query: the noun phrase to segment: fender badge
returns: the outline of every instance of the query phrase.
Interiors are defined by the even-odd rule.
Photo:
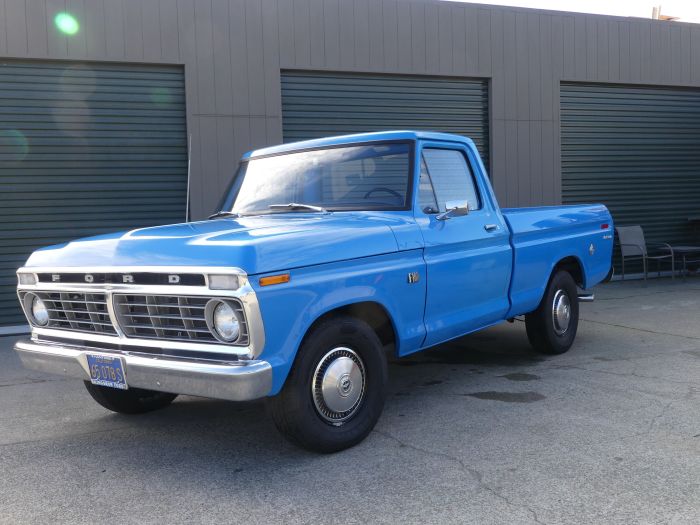
[[[420,277],[418,272],[409,272],[408,275],[407,279],[409,284],[412,284],[418,282]]]
[[[589,253],[591,256],[594,255],[596,250],[594,245],[592,242],[589,247]]]

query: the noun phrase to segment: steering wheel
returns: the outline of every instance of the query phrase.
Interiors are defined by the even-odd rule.
[[[383,192],[388,193],[395,197],[402,202],[404,201],[404,197],[396,191],[392,189],[385,187],[376,187],[365,193],[364,198],[366,199],[370,197],[373,193],[378,192]]]

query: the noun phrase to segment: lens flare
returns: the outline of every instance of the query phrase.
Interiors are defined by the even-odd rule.
[[[0,129],[0,151],[3,151],[7,155],[6,159],[12,162],[18,162],[23,160],[27,155],[29,151],[29,142],[25,136],[21,131],[14,129]]]
[[[80,27],[79,23],[76,18],[72,15],[66,12],[62,12],[57,14],[54,19],[54,22],[58,30],[65,34],[70,35],[74,35],[79,31]]]
[[[165,87],[153,87],[150,91],[150,99],[153,103],[161,105],[166,105],[173,101],[173,96],[169,88]]]

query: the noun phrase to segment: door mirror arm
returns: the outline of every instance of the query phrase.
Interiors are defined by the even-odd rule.
[[[441,213],[436,216],[436,220],[444,221],[452,218],[457,217],[464,216],[469,214],[469,204],[466,202],[462,203],[458,203],[448,202],[446,211]]]

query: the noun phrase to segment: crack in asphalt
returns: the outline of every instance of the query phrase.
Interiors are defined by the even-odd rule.
[[[674,404],[675,400],[672,400],[667,403],[658,414],[653,417],[649,422],[648,427],[641,435],[647,435],[651,433],[654,427],[658,420],[665,416],[669,409]]]
[[[133,429],[133,426],[122,426],[107,429],[95,430],[84,432],[66,434],[71,438],[80,437],[109,432],[113,432],[122,430]],[[57,436],[52,436],[43,438],[30,440],[16,441],[4,443],[0,443],[0,447],[7,447],[15,445],[20,445],[50,441],[54,441]]]
[[[686,353],[690,351],[696,351],[700,352],[700,348],[682,349],[674,350],[666,350],[655,352],[649,352],[639,355],[611,358],[601,358],[601,356],[591,356],[594,361],[589,358],[582,357],[571,363],[552,364],[548,366],[533,366],[532,369],[543,370],[554,370],[579,369],[589,371],[599,371],[613,374],[613,372],[607,372],[603,370],[586,368],[582,365],[588,365],[601,362],[606,363],[628,362],[634,364],[636,369],[636,362],[652,358],[665,357]],[[647,379],[655,379],[654,377],[648,376],[637,375],[637,377]],[[626,373],[617,375],[630,375]],[[683,382],[677,382],[680,384],[686,384]]]
[[[661,290],[663,291],[649,292],[650,293],[632,295],[620,297],[610,297],[602,298],[596,297],[596,301],[611,301],[631,299],[636,299],[640,297],[645,297],[663,294],[676,294],[678,290]],[[692,291],[700,291],[700,288],[688,287],[684,287],[683,291],[691,290]]]
[[[393,435],[386,432],[374,429],[373,432],[392,440],[402,446],[420,453],[442,458],[457,463],[463,471],[469,474],[477,484],[479,488],[491,494],[505,503],[509,506],[516,509],[523,509],[527,511],[535,522],[543,525],[547,525],[541,521],[536,511],[528,505],[515,503],[492,487],[485,482],[483,473],[476,469],[470,467],[457,457],[441,452],[425,449],[406,442]]]
[[[670,401],[663,407],[659,413],[652,417],[647,426],[645,430],[620,437],[619,440],[623,440],[638,437],[644,436],[648,436],[652,431],[654,427],[658,420],[665,416],[668,411],[672,405],[677,401],[675,400]]]
[[[692,340],[700,340],[700,337],[692,336],[681,335],[667,332],[663,332],[647,329],[612,323],[605,322],[582,318],[579,320],[582,321],[613,327],[628,329],[636,331],[648,333],[658,335],[662,335],[675,337]]]
[[[682,348],[677,350],[665,350],[657,352],[649,352],[639,355],[619,357],[612,358],[605,356],[601,356],[597,355],[591,356],[591,359],[584,357],[579,358],[580,360],[584,360],[584,364],[593,364],[592,359],[598,362],[614,363],[619,362],[628,362],[632,363],[636,361],[640,361],[646,359],[658,357],[665,357],[669,355],[685,353],[690,350]],[[547,369],[556,368],[563,368],[570,365],[564,364],[560,365],[556,365],[551,367],[546,367]],[[700,347],[696,350],[700,351]]]
[[[31,384],[37,384],[42,383],[53,382],[70,381],[74,379],[70,378],[57,378],[55,379],[47,378],[45,379],[39,379],[33,380],[31,379],[8,383],[4,383],[0,384],[0,388],[7,387],[24,385]]]
[[[681,381],[665,378],[642,375],[637,373],[637,366],[630,372],[614,372],[609,370],[588,368],[580,365],[563,365],[559,366],[549,367],[549,369],[570,369],[584,371],[594,373],[598,373],[620,377],[635,377],[641,379],[658,381],[685,386],[693,387],[697,384],[687,381]]]

